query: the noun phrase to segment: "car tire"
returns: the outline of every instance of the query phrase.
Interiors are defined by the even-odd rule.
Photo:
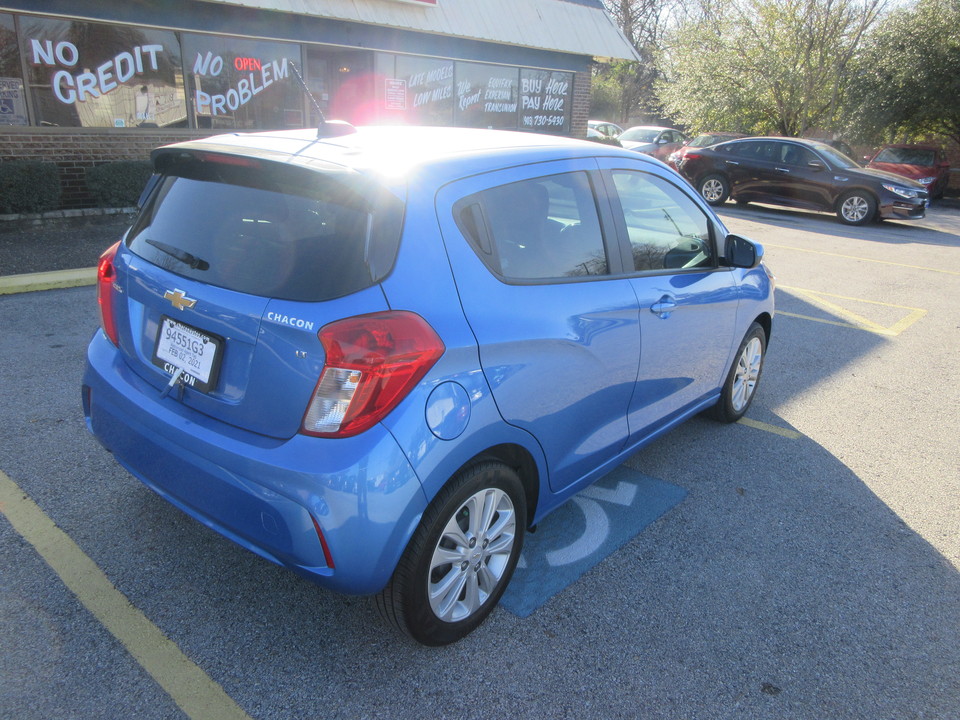
[[[877,213],[877,202],[872,195],[864,191],[852,191],[841,196],[837,203],[836,212],[838,219],[845,224],[858,226],[867,224],[873,220]]]
[[[526,524],[526,505],[523,487],[516,471],[499,462],[484,461],[468,467],[455,475],[428,506],[389,583],[374,599],[380,614],[388,623],[418,642],[430,646],[446,645],[460,640],[481,624],[497,604],[512,576],[522,547]]]
[[[718,206],[724,204],[730,195],[729,183],[722,175],[716,174],[712,174],[704,177],[700,180],[697,187],[698,191],[705,201],[712,206]]]
[[[722,388],[719,400],[708,412],[717,421],[730,423],[738,421],[748,410],[753,399],[762,371],[767,339],[765,329],[755,321],[750,327],[739,347],[733,364]]]

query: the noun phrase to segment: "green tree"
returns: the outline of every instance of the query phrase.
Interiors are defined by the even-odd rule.
[[[833,131],[843,101],[852,63],[868,31],[882,13],[886,0],[702,0],[701,7],[672,32],[660,57],[663,76],[656,86],[665,111],[693,129],[735,130],[798,136],[814,126]]]
[[[850,132],[865,140],[876,142],[919,139],[933,134],[949,138],[960,145],[960,0],[922,0],[916,6],[895,11],[879,24],[857,61],[850,88],[847,121]]]
[[[636,51],[639,61],[621,61],[599,64],[594,68],[592,108],[595,114],[603,113],[607,117],[624,123],[637,113],[658,115],[661,109],[654,86],[661,73],[656,60],[675,10],[683,0],[603,0],[606,9]]]

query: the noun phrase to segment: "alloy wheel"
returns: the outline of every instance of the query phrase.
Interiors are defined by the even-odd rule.
[[[438,618],[447,622],[457,622],[472,616],[497,589],[508,566],[516,537],[516,512],[509,494],[497,488],[486,488],[475,493],[466,500],[447,522],[434,549],[430,563],[427,592],[431,608]]]
[[[738,360],[737,366],[732,389],[731,402],[734,410],[738,413],[742,411],[750,401],[758,380],[762,363],[763,353],[763,344],[759,338],[753,336],[744,348]]]

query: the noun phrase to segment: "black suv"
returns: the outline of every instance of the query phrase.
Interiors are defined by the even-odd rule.
[[[863,225],[877,218],[922,218],[929,202],[927,192],[920,184],[895,174],[860,167],[854,161],[825,143],[791,138],[752,137],[735,140],[686,153],[677,167],[710,205],[722,205],[729,197],[741,204],[759,202],[835,213],[841,222],[853,225]]]

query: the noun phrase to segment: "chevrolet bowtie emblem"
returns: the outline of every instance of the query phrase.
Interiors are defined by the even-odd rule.
[[[181,311],[185,308],[191,308],[196,304],[197,300],[188,298],[182,290],[176,289],[172,291],[167,290],[164,294],[164,299],[170,301],[173,306]]]

